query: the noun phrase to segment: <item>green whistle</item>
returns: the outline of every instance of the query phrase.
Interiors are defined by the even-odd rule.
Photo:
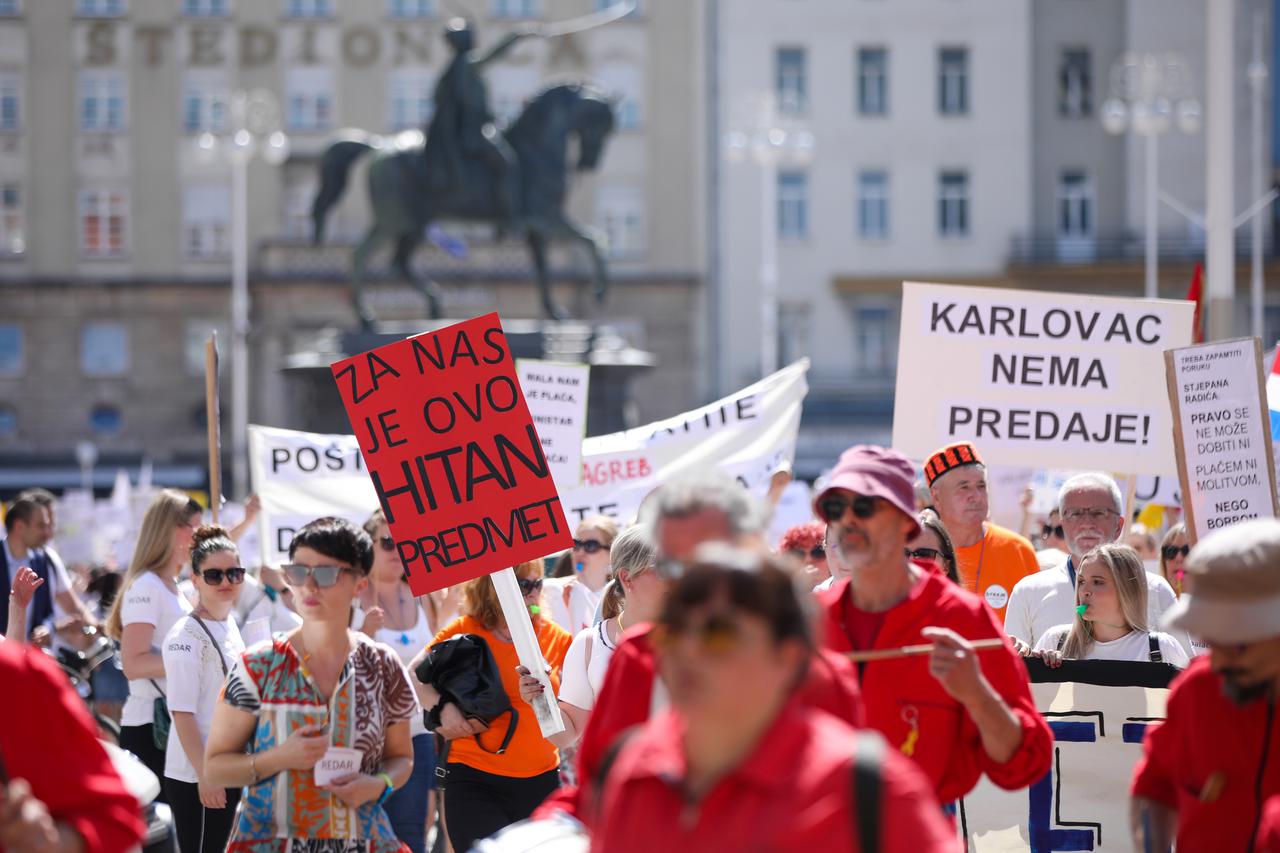
[[[540,606],[536,605],[529,605],[529,610],[532,615],[538,615],[540,612]]]
[[[1088,605],[1084,604],[1080,604],[1075,608],[1077,616],[1083,616],[1088,609]]]

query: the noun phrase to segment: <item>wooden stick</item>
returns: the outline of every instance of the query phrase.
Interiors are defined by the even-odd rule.
[[[1127,486],[1123,509],[1124,515],[1124,524],[1121,535],[1120,541],[1124,542],[1127,537],[1130,528],[1133,522],[1133,514],[1136,492],[1138,475],[1134,474],[1129,474],[1127,478]]]
[[[936,647],[932,643],[899,647],[901,648],[846,653],[846,657],[851,661],[857,663],[873,661],[894,659],[931,654]],[[1005,643],[1004,638],[990,638],[969,642],[975,650],[989,650],[1003,647]]]
[[[210,491],[209,498],[213,524],[217,524],[219,520],[221,497],[220,442],[220,418],[218,384],[218,357],[216,331],[210,335],[205,345],[206,395],[206,420],[208,447]]]

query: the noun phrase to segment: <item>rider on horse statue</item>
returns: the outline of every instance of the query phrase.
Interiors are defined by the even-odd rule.
[[[438,191],[458,190],[466,184],[466,166],[468,161],[482,164],[490,176],[499,213],[509,227],[518,226],[520,218],[517,208],[517,164],[516,155],[494,125],[485,85],[481,73],[488,64],[504,56],[520,39],[537,34],[532,30],[516,30],[509,34],[485,54],[474,57],[474,32],[466,19],[454,17],[445,28],[445,39],[455,53],[438,81],[435,92],[435,110],[429,125],[425,150],[430,185]]]

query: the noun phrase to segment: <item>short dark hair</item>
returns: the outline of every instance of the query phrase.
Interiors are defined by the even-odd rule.
[[[289,555],[292,560],[298,547],[306,547],[326,556],[352,565],[364,575],[369,575],[373,561],[373,544],[369,534],[346,519],[334,517],[323,517],[310,522],[297,531],[290,544]]]
[[[24,490],[17,496],[19,500],[24,499],[29,499],[41,505],[52,509],[56,502],[56,498],[54,494],[48,490],[40,487],[35,487]]]
[[[20,521],[30,523],[38,510],[44,506],[32,497],[19,495],[9,506],[5,516],[5,528],[7,533],[12,531],[15,525]]]
[[[945,565],[948,579],[957,584],[960,583],[958,573],[958,564],[953,541],[949,533],[936,512],[931,509],[925,509],[918,515],[918,521],[923,529],[927,529],[934,533],[939,539],[941,554]]]

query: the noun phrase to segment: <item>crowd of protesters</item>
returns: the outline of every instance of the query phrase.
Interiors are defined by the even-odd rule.
[[[555,826],[596,850],[958,850],[955,804],[985,777],[1004,790],[1026,789],[1050,771],[1054,738],[1031,697],[1026,660],[1157,662],[1188,670],[1173,683],[1167,724],[1153,727],[1133,781],[1133,837],[1140,849],[1266,846],[1280,831],[1280,765],[1275,710],[1280,664],[1280,520],[1245,523],[1192,546],[1185,526],[1138,527],[1111,476],[1092,472],[1065,481],[1052,514],[1024,525],[1031,539],[991,522],[987,472],[978,446],[964,442],[939,449],[918,468],[894,450],[864,445],[848,449],[813,491],[812,518],[769,543],[770,504],[719,471],[693,472],[663,484],[647,497],[638,518],[589,517],[578,523],[568,552],[513,567],[547,671],[524,668],[493,581],[487,576],[421,598],[413,595],[381,509],[360,526],[329,516],[298,529],[283,566],[244,566],[234,529],[204,524],[203,508],[182,491],[162,490],[147,509],[127,570],[81,578],[57,556],[55,498],[39,489],[7,505],[0,577],[9,605],[1,612],[0,677],[46,694],[59,737],[22,741],[23,710],[10,706],[0,733],[0,851],[122,850],[137,842],[139,819],[98,740],[113,738],[163,782],[181,853],[339,847],[379,853],[469,850],[496,835],[517,846],[521,828]],[[434,678],[460,637],[483,649],[497,668],[500,714],[478,718]],[[95,720],[52,659],[59,647],[83,651],[104,636],[118,651],[92,673]],[[543,738],[531,704],[556,701],[565,731]],[[73,779],[30,756],[46,740]]]

